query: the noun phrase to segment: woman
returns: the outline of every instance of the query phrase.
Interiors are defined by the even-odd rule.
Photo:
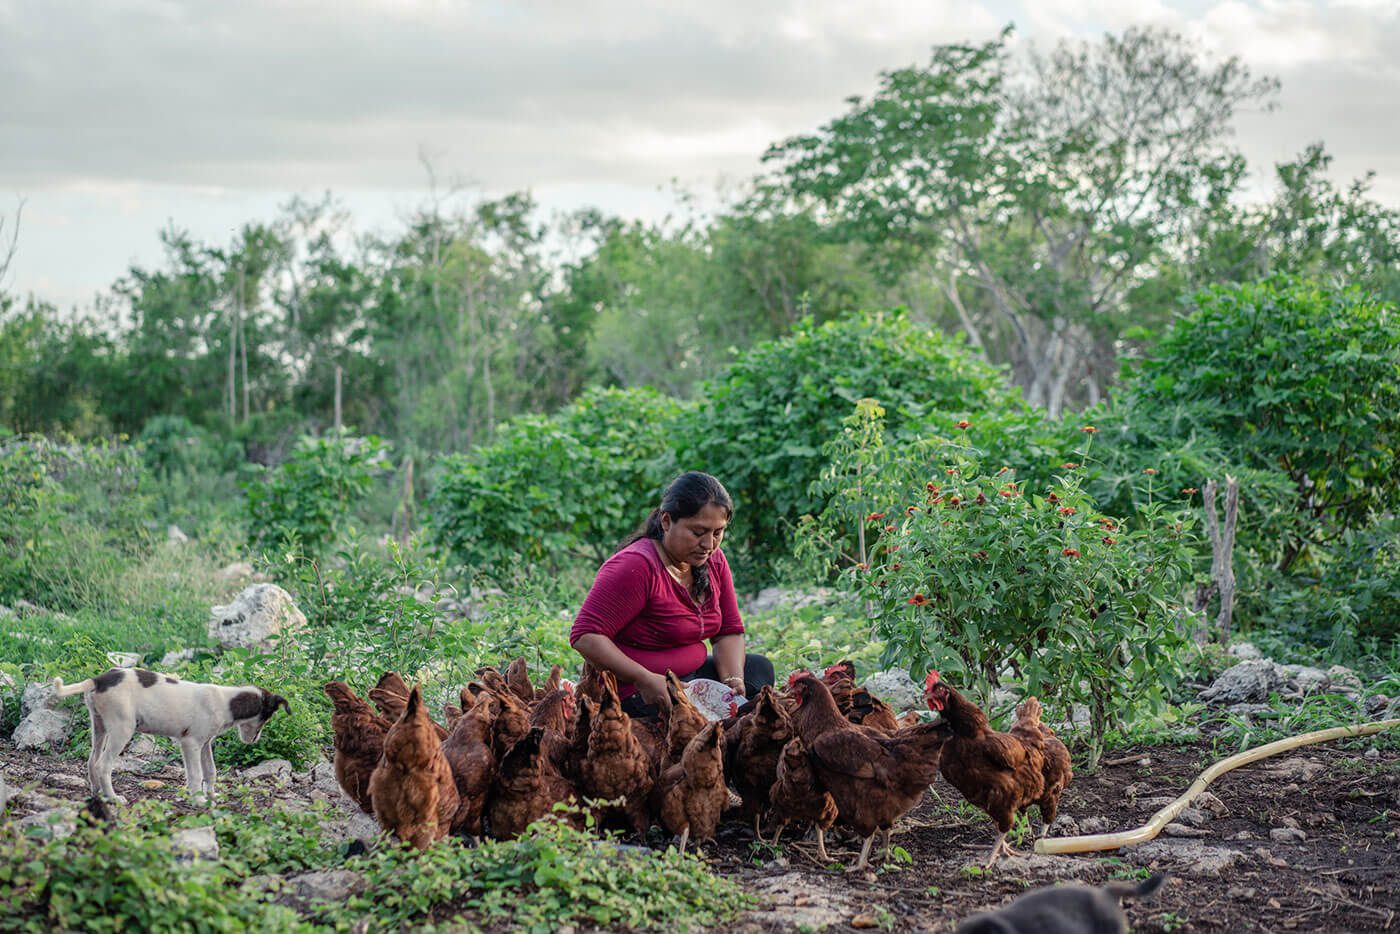
[[[731,497],[717,479],[702,472],[687,472],[673,480],[637,535],[604,563],[571,628],[570,643],[596,669],[610,671],[618,678],[624,709],[633,716],[652,715],[670,706],[665,675],[668,668],[684,679],[711,678],[746,696],[774,682],[774,668],[764,656],[746,654],[744,632],[729,567],[719,544],[734,512]],[[708,638],[714,652],[707,656],[703,642]]]

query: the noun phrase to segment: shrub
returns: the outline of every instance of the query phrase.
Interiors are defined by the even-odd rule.
[[[554,573],[571,562],[587,561],[591,573],[645,517],[676,470],[672,448],[679,403],[650,389],[593,389],[552,416],[519,416],[502,426],[495,441],[465,454],[443,458],[429,501],[432,524],[440,541],[470,570],[507,578],[524,566],[540,566]]]
[[[741,354],[719,379],[705,385],[697,406],[683,418],[677,434],[680,466],[717,475],[735,498],[736,512],[726,543],[742,556],[731,561],[741,586],[751,586],[769,576],[776,560],[790,550],[793,533],[802,515],[820,513],[826,503],[812,488],[827,462],[822,446],[839,434],[853,404],[864,397],[876,400],[887,412],[889,429],[896,440],[916,435],[926,421],[940,422],[989,409],[1011,409],[1017,405],[999,371],[978,360],[958,339],[915,326],[901,310],[876,314],[862,313],[818,326],[807,319],[787,337],[758,345]]]
[[[1364,526],[1371,515],[1400,507],[1400,486],[1393,481],[1400,469],[1400,311],[1353,289],[1341,290],[1280,277],[1253,284],[1214,287],[1195,295],[1193,312],[1176,324],[1128,383],[1147,408],[1199,403],[1193,410],[1196,424],[1220,437],[1226,455],[1238,463],[1285,473],[1293,488],[1293,523],[1277,545],[1279,570],[1287,571],[1309,546],[1343,531]]]
[[[887,655],[920,675],[931,667],[957,673],[984,702],[1006,677],[1015,677],[1027,692],[1087,706],[1090,715],[1090,764],[1096,761],[1112,717],[1122,717],[1136,704],[1163,704],[1179,671],[1178,599],[1190,564],[1184,516],[1154,501],[1130,522],[1103,515],[1082,488],[1077,468],[1066,468],[1048,487],[1034,488],[1015,481],[1013,471],[982,472],[981,453],[967,444],[946,442],[942,449],[943,468],[928,482],[923,497],[886,516],[868,518],[882,532],[870,567],[847,572],[873,607],[878,631],[887,639]]]
[[[151,504],[144,490],[144,466],[136,449],[121,443],[76,444],[33,438],[12,438],[0,444],[0,516],[6,517],[0,528],[0,602],[12,603],[21,598],[36,600],[51,608],[68,609],[105,602],[111,581],[129,559],[149,549],[150,531],[145,522]]]
[[[313,555],[321,553],[334,541],[350,511],[353,501],[369,492],[376,472],[387,464],[387,445],[375,436],[359,437],[343,433],[319,437],[303,436],[286,461],[245,484],[251,543],[257,548],[300,551]]]

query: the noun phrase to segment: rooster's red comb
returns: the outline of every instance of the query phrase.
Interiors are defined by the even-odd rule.
[[[924,687],[927,691],[940,682],[940,673],[936,670],[930,670],[927,674]]]

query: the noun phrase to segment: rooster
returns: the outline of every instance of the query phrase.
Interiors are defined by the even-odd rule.
[[[876,831],[883,831],[886,856],[893,824],[916,805],[938,772],[941,749],[951,734],[946,724],[935,722],[888,734],[849,723],[841,714],[827,686],[810,673],[798,671],[789,678],[789,690],[797,706],[792,718],[795,731],[807,747],[817,781],[830,793],[837,806],[840,821],[865,839],[855,870],[865,870]]]
[[[1034,705],[1036,719],[1018,719],[1007,734],[991,730],[985,713],[941,680],[938,671],[930,671],[925,682],[925,699],[930,709],[938,712],[953,734],[944,747],[941,764],[942,775],[970,802],[988,814],[996,824],[999,834],[986,865],[989,869],[1003,856],[1016,855],[1005,841],[1018,811],[1041,799],[1045,789],[1044,768],[1044,742],[1038,720],[1039,704]]]

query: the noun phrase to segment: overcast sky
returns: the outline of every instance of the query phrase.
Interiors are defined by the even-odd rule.
[[[595,205],[630,216],[660,218],[672,204],[671,179],[701,193],[753,174],[768,143],[814,128],[844,110],[844,97],[873,91],[879,70],[925,62],[934,43],[991,38],[1007,22],[1016,24],[1017,40],[1039,44],[1150,23],[1173,27],[1282,81],[1278,110],[1239,118],[1239,144],[1255,169],[1265,170],[1316,140],[1327,142],[1339,180],[1376,171],[1375,195],[1400,206],[1400,2],[1394,0],[782,0],[479,2],[443,0],[0,0],[0,216],[10,231],[18,198],[25,200],[18,254],[4,287],[67,307],[87,304],[133,264],[159,264],[158,231],[170,221],[220,245],[245,221],[271,219],[291,194],[336,193],[363,229],[389,230],[425,193],[424,151],[440,174],[467,180],[489,195],[528,187],[547,209]]]

